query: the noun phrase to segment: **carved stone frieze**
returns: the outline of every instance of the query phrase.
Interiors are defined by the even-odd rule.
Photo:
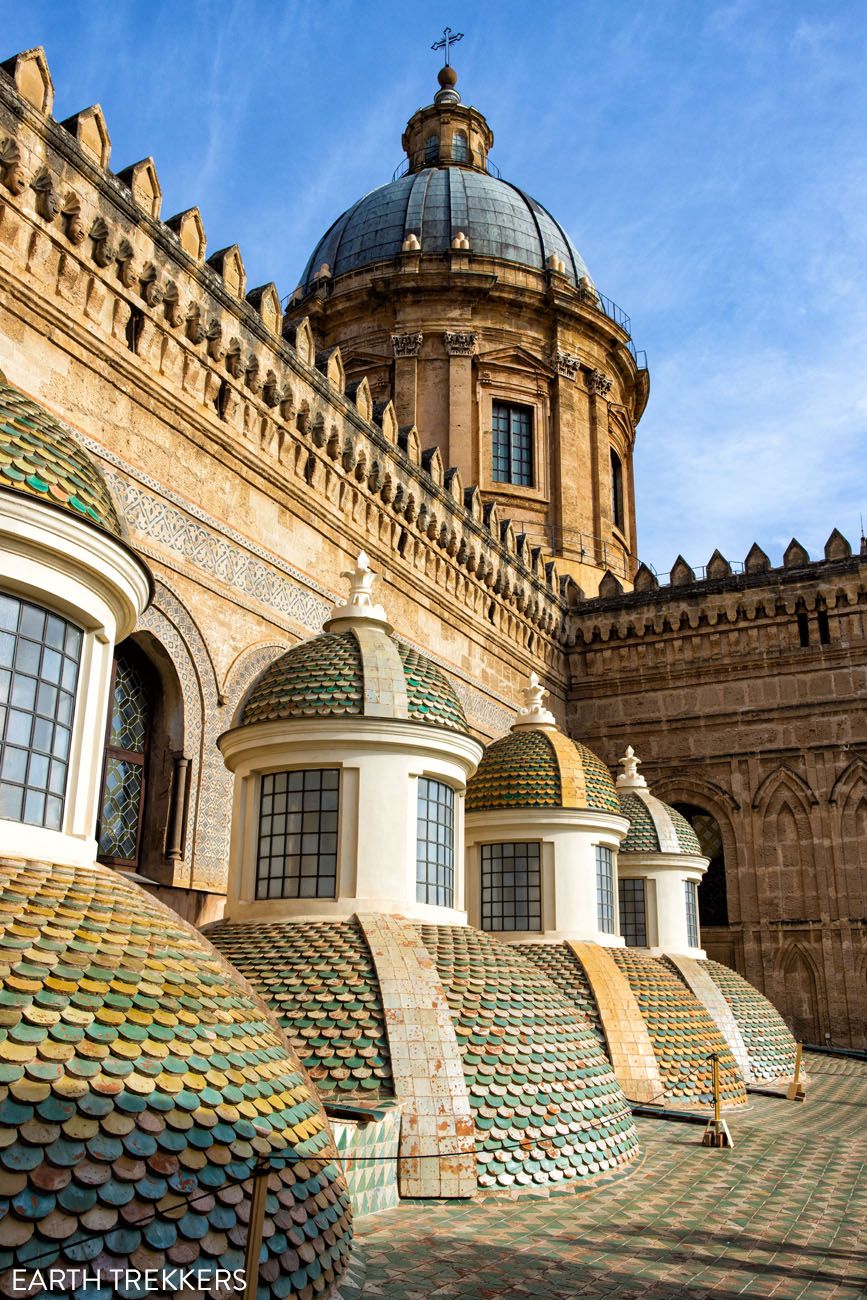
[[[444,339],[446,351],[450,356],[472,356],[475,350],[477,335],[473,332],[466,332],[444,331]]]
[[[419,356],[423,339],[423,333],[392,334],[393,353],[395,358],[415,358]]]

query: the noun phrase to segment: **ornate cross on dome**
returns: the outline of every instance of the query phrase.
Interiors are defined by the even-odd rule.
[[[618,775],[616,785],[622,788],[637,788],[646,787],[646,779],[638,773],[638,767],[642,761],[635,754],[634,748],[630,744],[619,762],[625,770]]]
[[[444,66],[450,66],[450,46],[460,41],[463,37],[463,33],[453,33],[451,28],[447,26],[443,30],[443,38],[432,44],[431,49],[435,51],[444,50]]]
[[[539,677],[535,672],[531,672],[528,681],[528,685],[521,690],[524,697],[524,706],[519,709],[514,726],[556,726],[556,721],[553,714],[544,705],[544,701],[549,693],[541,684]]]

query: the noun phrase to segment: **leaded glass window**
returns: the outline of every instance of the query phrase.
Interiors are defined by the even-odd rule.
[[[454,162],[464,163],[468,162],[469,158],[468,142],[466,133],[462,131],[456,131],[452,138],[452,158]]]
[[[142,818],[145,795],[145,782],[152,708],[149,675],[140,655],[125,647],[116,652],[111,693],[111,704],[104,764],[102,800],[98,831],[98,852],[101,859],[117,865],[139,865]]]
[[[481,901],[482,929],[490,931],[537,931],[541,929],[541,902],[540,847],[539,842],[490,843],[481,846]]]
[[[628,947],[647,947],[646,908],[646,883],[644,878],[622,878],[618,881],[620,921],[620,933]]]
[[[262,776],[260,803],[256,888],[256,899],[282,898],[336,897],[336,875],[339,803],[339,768],[275,772]]]
[[[428,778],[418,778],[417,854],[417,902],[453,907],[454,891],[454,791],[444,783]]]
[[[434,164],[439,160],[439,140],[437,136],[432,136],[425,141],[424,150],[424,160],[426,165]]]
[[[62,823],[75,700],[83,638],[82,629],[51,612],[6,593],[0,593],[0,817],[60,831]]]
[[[700,946],[697,900],[697,886],[694,881],[684,880],[687,933],[689,945],[696,948]]]
[[[596,850],[597,917],[599,930],[605,933],[615,933],[614,914],[614,856],[612,850],[606,847],[597,845]]]
[[[492,453],[493,457],[493,481],[529,486],[533,483],[532,427],[532,410],[527,407],[498,402],[494,402],[492,411],[493,433]]]

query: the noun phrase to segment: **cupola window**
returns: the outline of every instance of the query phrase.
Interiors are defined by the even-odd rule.
[[[529,407],[494,401],[492,411],[493,433],[493,481],[532,487],[533,479],[532,428],[532,411]]]
[[[611,449],[610,454],[611,476],[611,487],[612,497],[611,501],[612,519],[613,525],[622,532],[625,527],[624,498],[623,467],[621,459],[615,450]]]
[[[541,924],[540,846],[538,842],[489,843],[481,846],[481,903],[482,929],[490,931],[540,931]]]
[[[111,707],[104,763],[102,801],[97,837],[99,858],[114,865],[133,867],[139,865],[142,821],[145,801],[146,772],[152,713],[152,694],[149,674],[142,656],[125,647],[116,653],[112,678]]]
[[[696,948],[700,946],[697,899],[697,886],[694,881],[686,880],[684,884],[687,931],[687,935],[690,946]]]
[[[454,906],[454,791],[442,782],[427,778],[419,778],[418,791],[416,896],[418,902],[447,907]]]
[[[256,899],[326,897],[336,897],[337,841],[339,804],[339,770],[334,768],[276,772],[264,775],[261,784],[256,890]]]
[[[83,639],[82,630],[70,622],[34,604],[0,592],[0,817],[60,831],[62,822],[76,692]]]
[[[647,947],[646,910],[646,883],[644,878],[625,878],[618,881],[619,897],[620,933],[626,945],[632,947]]]
[[[436,163],[439,158],[439,140],[437,136],[431,136],[426,139],[424,147],[424,159],[425,165],[431,165]]]
[[[460,163],[467,163],[469,160],[469,153],[467,136],[465,132],[461,131],[456,131],[453,136],[452,141],[452,161]]]
[[[597,920],[599,930],[604,933],[615,933],[614,892],[614,855],[611,849],[597,844],[596,851]]]

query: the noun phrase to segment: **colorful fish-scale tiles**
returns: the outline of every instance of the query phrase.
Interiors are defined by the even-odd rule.
[[[728,967],[709,959],[703,964],[730,1006],[745,1044],[753,1077],[757,1081],[771,1081],[791,1078],[794,1072],[796,1043],[784,1021],[772,1004],[746,980]]]
[[[0,379],[0,487],[20,491],[36,498],[64,508],[74,515],[98,525],[117,536],[121,535],[119,520],[104,479],[92,459],[70,432],[36,403]]]
[[[620,854],[658,852],[661,848],[658,830],[650,809],[640,795],[626,790],[619,795],[622,812],[629,819],[630,825],[628,834],[620,849]],[[701,845],[694,831],[685,818],[674,808],[656,801],[657,806],[664,810],[675,834],[681,853],[702,856]]]
[[[242,722],[246,724],[284,719],[323,716],[362,715],[363,709],[364,687],[361,655],[357,640],[350,632],[323,634],[296,646],[276,660],[257,680],[244,707]]]
[[[312,1300],[339,1280],[349,1260],[352,1230],[351,1203],[321,1105],[272,1016],[211,945],[167,908],[107,867],[68,868],[0,861],[0,1293],[13,1295],[13,1268],[172,1269],[182,1265],[206,1274],[243,1267],[250,1205],[249,1178],[256,1166],[270,1166],[258,1300]]]
[[[727,1043],[705,1009],[681,979],[661,961],[633,949],[611,948],[610,954],[625,975],[635,996],[652,1042],[668,1104],[710,1106],[713,1101],[711,1053],[718,1053],[722,1103],[728,1106],[745,1104],[747,1099],[744,1082]]]
[[[529,943],[519,945],[521,954],[541,970],[579,1011],[595,1034],[600,1049],[606,1053],[606,1039],[599,1011],[586,975],[581,965],[565,943]]]
[[[562,807],[562,786],[559,766],[555,752],[543,731],[527,729],[513,731],[488,746],[476,772],[467,784],[466,811],[519,807]]]
[[[597,1034],[538,967],[519,951],[469,927],[424,926],[420,930],[445,988],[461,1050],[476,1130],[478,1181],[481,1188],[542,1188],[565,1180],[626,1169],[639,1152],[631,1112],[600,1047]]]
[[[296,1052],[323,1096],[335,1098],[359,1092],[368,1098],[393,1097],[394,1091],[386,1028],[379,986],[371,955],[360,926],[354,920],[346,921],[239,924],[221,923],[209,929],[208,938],[256,988],[276,1014]]]
[[[446,673],[429,659],[397,638],[397,646],[405,674],[409,715],[410,719],[461,732],[468,732],[468,725],[463,708]]]

